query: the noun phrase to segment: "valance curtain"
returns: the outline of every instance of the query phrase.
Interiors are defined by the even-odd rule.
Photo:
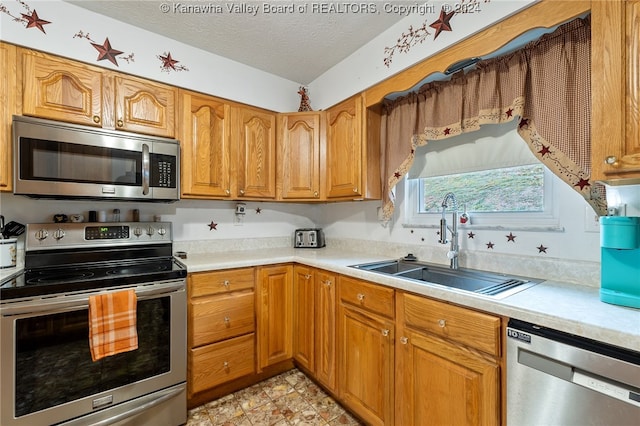
[[[590,115],[591,111],[590,64],[590,17],[574,20],[509,55],[479,62],[473,71],[455,74],[449,81],[428,83],[415,92],[384,104],[381,131],[383,186],[383,212],[385,221],[392,217],[394,207],[393,188],[406,175],[414,161],[416,147],[427,144],[429,140],[439,140],[478,130],[482,124],[507,122],[518,119],[518,134],[524,139],[534,155],[554,173],[581,194],[593,207],[598,214],[606,214],[605,187],[590,180]]]

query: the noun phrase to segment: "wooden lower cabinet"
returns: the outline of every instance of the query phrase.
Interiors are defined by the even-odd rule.
[[[336,275],[330,272],[316,269],[297,264],[294,268],[294,306],[293,311],[294,323],[293,356],[298,365],[314,375],[315,379],[332,392],[336,392]]]
[[[195,395],[208,391],[226,382],[255,373],[256,369],[255,352],[256,329],[255,312],[255,268],[242,268],[229,270],[197,273],[190,274],[187,281],[188,301],[188,325],[187,330],[188,352],[187,374],[188,398],[192,399]]]
[[[499,352],[495,353],[494,348],[499,348],[499,332],[492,338],[485,338],[500,329],[500,318],[417,296],[399,292],[397,296],[398,342],[396,349],[396,425],[499,425],[501,412]],[[478,337],[479,332],[485,337]]]
[[[375,306],[381,304],[391,305],[393,311],[393,298],[394,290],[377,286],[353,279],[341,276],[339,280],[338,335],[339,358],[338,371],[338,395],[348,408],[370,425],[394,425],[394,318],[388,318],[366,309],[365,300],[371,302]],[[355,292],[355,300],[350,296]],[[380,294],[375,290],[384,290]]]
[[[257,308],[258,352],[258,370],[291,359],[293,355],[293,314],[293,265],[276,265],[272,266],[257,267]]]

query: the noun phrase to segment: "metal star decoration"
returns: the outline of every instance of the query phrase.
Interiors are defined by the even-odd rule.
[[[99,53],[97,60],[100,61],[107,59],[115,65],[118,66],[116,59],[116,57],[124,52],[113,49],[109,41],[108,36],[102,45],[95,43],[90,43]]]
[[[476,234],[475,234],[472,232],[468,232],[468,234],[467,234],[469,239],[474,239],[474,238]]]
[[[256,214],[261,214],[262,210],[260,207],[257,207],[255,210]]]
[[[512,232],[511,231],[509,235],[506,235],[507,241],[508,242],[514,242],[515,244],[515,240],[516,236],[512,234]]]
[[[539,253],[548,253],[545,251],[549,248],[547,247],[546,247],[541,244],[541,245],[536,248],[539,250]]]
[[[212,230],[217,230],[217,226],[218,224],[213,221],[211,221],[209,225],[208,225],[209,227],[210,232]]]
[[[163,63],[162,67],[165,68],[170,68],[174,70],[176,69],[175,64],[177,64],[179,61],[176,60],[171,57],[171,53],[169,52],[165,54],[165,56],[160,55],[159,57],[160,59]]]
[[[489,249],[493,249],[495,244],[491,242],[490,242],[486,244],[488,250]]]
[[[435,29],[434,40],[437,38],[442,31],[453,31],[450,23],[451,18],[456,14],[453,11],[448,13],[443,8],[440,13],[439,19],[428,26]]]
[[[43,25],[49,24],[52,22],[40,19],[35,9],[31,13],[31,15],[27,14],[21,14],[22,18],[27,22],[26,28],[37,28],[46,34],[45,29],[44,31]]]

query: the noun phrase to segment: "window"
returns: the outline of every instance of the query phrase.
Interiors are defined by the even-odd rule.
[[[404,226],[427,227],[437,226],[442,212],[441,204],[445,195],[449,192],[455,193],[460,213],[466,210],[472,220],[465,226],[474,227],[498,228],[503,227],[554,231],[559,229],[558,213],[554,207],[554,183],[558,178],[538,161],[516,131],[517,121],[506,124],[483,126],[481,130],[445,140],[431,141],[425,146],[417,149],[414,164],[407,177],[404,189]]]

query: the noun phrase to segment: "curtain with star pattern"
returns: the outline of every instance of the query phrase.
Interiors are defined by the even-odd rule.
[[[591,111],[590,52],[590,17],[572,21],[511,54],[477,63],[475,69],[466,73],[458,72],[448,81],[427,83],[418,90],[398,99],[384,102],[381,128],[383,183],[383,212],[385,221],[392,217],[394,208],[393,188],[407,173],[413,163],[416,147],[427,144],[431,140],[440,140],[477,130],[484,124],[519,120],[518,131],[536,157],[561,179],[581,194],[600,216],[607,213],[604,186],[590,180],[590,115]]]

